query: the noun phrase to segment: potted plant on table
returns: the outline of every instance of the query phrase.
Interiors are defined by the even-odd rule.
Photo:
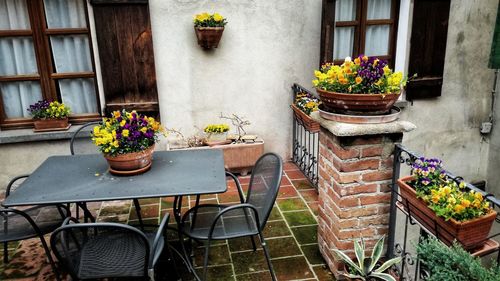
[[[194,27],[198,42],[201,47],[205,49],[217,48],[223,33],[224,27],[227,23],[226,19],[218,13],[210,14],[206,13],[197,14],[194,18]]]
[[[442,166],[442,160],[422,157],[415,160],[412,166],[411,176],[404,177],[398,180],[403,208],[410,212],[414,218],[442,241],[450,246],[455,238],[467,250],[472,250],[482,245],[486,240],[497,214],[490,206],[481,193],[467,188],[467,184],[463,181],[457,181],[449,177]]]
[[[348,56],[342,65],[336,65],[329,63],[322,65],[321,69],[315,71],[315,75],[316,79],[312,81],[326,110],[335,113],[358,115],[376,115],[388,113],[393,105],[399,97],[401,92],[406,84],[407,80],[401,72],[394,72],[388,66],[387,61],[373,57],[369,57],[362,55],[352,60]]]
[[[102,124],[94,127],[92,134],[92,139],[94,143],[104,155],[110,167],[109,172],[120,175],[129,175],[142,173],[146,171],[151,167],[153,150],[160,134],[164,134],[164,130],[160,123],[153,118],[142,115],[134,111],[130,112],[124,111],[114,111],[110,118],[103,118]]]
[[[319,123],[312,119],[310,116],[311,113],[318,110],[318,107],[321,103],[318,99],[307,93],[301,92],[303,93],[298,93],[295,97],[294,103],[291,106],[296,118],[301,122],[308,131],[313,132],[317,132],[321,129]]]
[[[37,132],[52,131],[63,130],[67,130],[71,126],[68,122],[68,117],[70,113],[70,108],[62,103],[55,101],[51,102],[46,100],[42,100],[32,105],[27,109],[33,117],[34,121],[34,131]]]
[[[397,257],[389,260],[381,264],[381,260],[384,243],[384,237],[381,237],[376,243],[370,257],[365,256],[365,252],[366,250],[364,241],[362,239],[354,241],[354,247],[356,258],[355,260],[351,259],[348,255],[337,249],[333,249],[336,258],[343,262],[344,268],[342,275],[351,280],[377,280],[396,281],[397,276],[391,270],[392,266],[401,262],[401,257]]]

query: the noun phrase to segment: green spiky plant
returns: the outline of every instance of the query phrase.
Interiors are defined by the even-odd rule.
[[[385,237],[381,237],[374,246],[371,257],[365,257],[365,244],[363,239],[355,240],[354,245],[355,253],[357,262],[355,262],[344,253],[337,249],[332,249],[338,259],[345,263],[347,271],[343,275],[349,278],[357,280],[374,280],[397,281],[394,277],[389,274],[384,272],[397,263],[401,262],[401,257],[397,257],[389,260],[377,267],[377,266],[382,255]]]

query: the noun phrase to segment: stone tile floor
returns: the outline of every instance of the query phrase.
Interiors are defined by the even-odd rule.
[[[324,262],[318,250],[317,237],[317,217],[318,203],[317,193],[297,167],[292,163],[285,163],[284,172],[277,201],[265,229],[264,235],[267,240],[273,266],[279,280],[334,280],[333,276],[325,266]],[[217,242],[211,249],[209,265],[209,280],[235,280],[239,281],[256,280],[271,280],[262,250],[252,251],[250,240],[245,238]],[[51,268],[47,262],[42,248],[38,239],[32,239],[17,243],[9,243],[9,252],[10,260],[8,264],[3,264],[0,260],[0,280],[54,280]],[[115,201],[89,204],[89,208],[96,214],[98,221],[117,222],[127,223],[133,225],[138,223],[134,207],[130,201]],[[173,198],[141,199],[141,212],[145,223],[157,224],[162,216],[172,210]],[[202,203],[238,203],[238,194],[233,183],[229,182],[227,192],[223,194],[202,196]],[[194,261],[197,266],[202,264],[203,248],[196,248]],[[239,177],[246,192],[250,176]],[[191,276],[182,269],[180,273],[184,280],[192,280]],[[194,205],[194,201],[184,200],[186,209]],[[175,245],[176,234],[172,232],[168,239]],[[184,268],[181,262],[177,261],[178,268]],[[170,280],[166,277],[162,279]]]

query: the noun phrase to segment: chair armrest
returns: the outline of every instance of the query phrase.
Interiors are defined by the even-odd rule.
[[[208,234],[208,238],[211,239],[215,228],[219,219],[225,214],[229,212],[233,211],[237,209],[249,209],[254,213],[254,217],[256,225],[256,229],[260,229],[259,222],[258,210],[257,209],[254,205],[247,203],[243,203],[235,205],[226,208],[219,212],[214,219],[211,226]],[[246,211],[245,214],[247,215]]]
[[[30,175],[28,174],[24,174],[26,175],[22,175],[14,177],[8,184],[5,193],[5,197],[7,198],[10,194],[12,186],[17,180],[24,178],[28,178]]]
[[[237,177],[233,173],[226,171],[226,176],[228,176],[232,178],[235,183],[239,194],[241,204],[245,202],[244,193],[242,189],[241,185]]]

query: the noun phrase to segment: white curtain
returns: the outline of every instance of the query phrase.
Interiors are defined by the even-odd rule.
[[[47,24],[49,28],[79,28],[86,27],[85,10],[84,1],[80,0],[44,0],[45,11],[46,13]]]
[[[355,27],[335,27],[334,36],[334,50],[333,59],[343,59],[348,56],[352,56],[354,40]],[[356,0],[336,0],[335,21],[352,21],[356,19]]]
[[[0,75],[5,76],[10,76],[28,74],[34,74],[38,73],[32,37],[4,37],[0,39]],[[42,97],[39,81],[28,81],[26,82],[16,82],[0,83],[0,89],[1,97],[3,101],[5,113],[7,118],[17,118],[30,117],[27,109],[30,105],[43,98]],[[30,29],[29,17],[25,0],[0,0],[0,30],[25,30]]]
[[[96,106],[97,104],[95,90],[95,83],[93,78],[86,79],[80,78],[82,79],[64,79],[59,81],[59,85],[62,98],[62,101],[71,108],[71,112],[74,114],[86,113],[93,112],[97,112]]]
[[[389,49],[389,43],[390,25],[370,25],[366,27],[365,50],[365,54],[369,56],[373,56],[388,55]],[[391,13],[391,0],[368,0],[367,15],[367,20],[382,19],[390,19]]]

